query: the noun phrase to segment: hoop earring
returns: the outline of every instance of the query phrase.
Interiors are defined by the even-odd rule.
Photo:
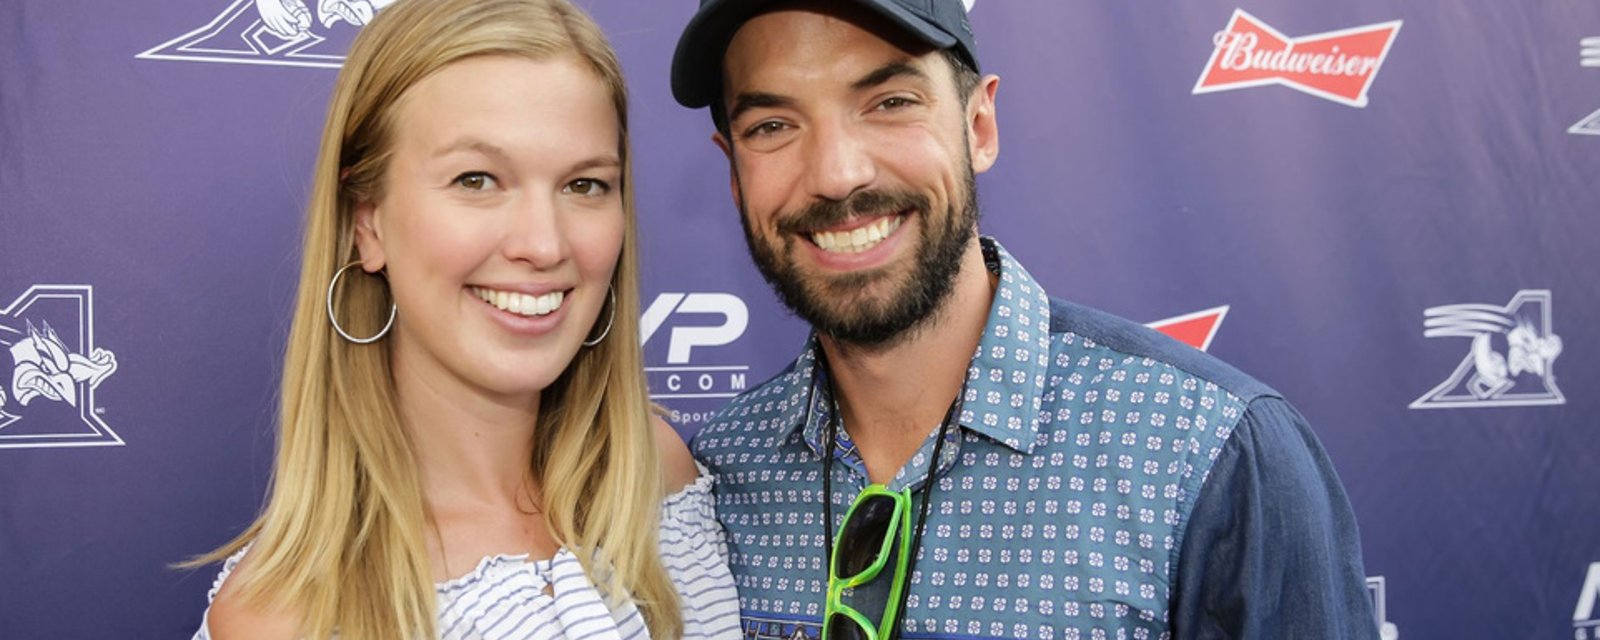
[[[326,306],[328,317],[332,326],[339,335],[347,341],[356,344],[370,344],[384,337],[392,329],[397,313],[397,306],[392,302],[389,316],[386,325],[376,334],[367,338],[357,338],[352,336],[342,328],[336,318],[334,311],[334,294],[338,281],[348,269],[360,265],[360,261],[352,261],[339,269],[330,282],[327,293]]]
[[[608,290],[611,312],[604,330],[599,336],[585,341],[581,344],[586,347],[594,347],[601,343],[608,335],[614,323],[616,312],[616,298],[614,288],[608,284]]]

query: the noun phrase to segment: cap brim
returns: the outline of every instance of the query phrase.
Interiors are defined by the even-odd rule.
[[[722,59],[732,38],[743,24],[781,0],[723,0],[701,9],[687,25],[676,47],[671,70],[671,85],[674,98],[686,108],[708,107],[718,96],[722,71]],[[894,3],[877,0],[857,0],[858,4],[870,9],[888,19],[914,37],[938,49],[948,48],[958,44],[957,38]]]

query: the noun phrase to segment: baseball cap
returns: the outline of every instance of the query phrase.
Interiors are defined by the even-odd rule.
[[[671,81],[674,98],[685,107],[694,108],[706,107],[719,98],[722,70],[722,59],[733,36],[746,21],[771,9],[782,0],[700,0],[700,8],[687,25],[678,43],[672,63]],[[876,12],[918,39],[938,49],[952,49],[976,71],[977,67],[973,35],[962,0],[836,0],[852,2]]]

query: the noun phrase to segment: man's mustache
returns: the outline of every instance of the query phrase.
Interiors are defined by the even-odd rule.
[[[803,234],[839,225],[853,218],[867,218],[896,213],[907,210],[927,211],[929,206],[927,197],[910,193],[895,193],[873,190],[857,192],[846,199],[838,201],[822,200],[807,206],[796,213],[778,221],[777,228],[782,234]]]

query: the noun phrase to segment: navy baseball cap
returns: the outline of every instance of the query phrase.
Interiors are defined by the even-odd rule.
[[[672,64],[671,84],[675,99],[686,108],[707,107],[720,96],[723,57],[733,36],[746,21],[771,9],[782,0],[700,0],[700,8],[687,25],[678,43]],[[962,0],[836,0],[852,2],[876,12],[918,39],[938,49],[952,49],[974,69],[978,69],[973,35]]]

